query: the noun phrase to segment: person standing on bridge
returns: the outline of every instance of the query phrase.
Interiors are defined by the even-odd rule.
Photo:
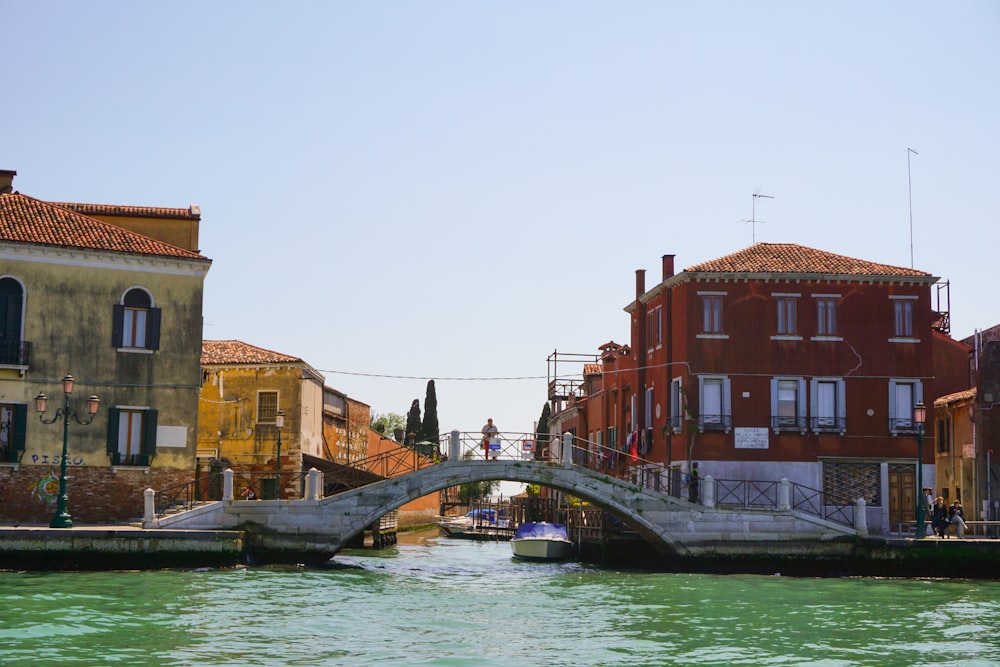
[[[498,429],[494,424],[492,418],[488,418],[487,422],[482,429],[483,439],[484,458],[489,461],[490,453],[490,448],[491,440],[496,437],[498,433]]]

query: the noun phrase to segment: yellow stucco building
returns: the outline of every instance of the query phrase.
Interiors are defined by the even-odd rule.
[[[13,191],[14,171],[0,171],[0,422],[0,519],[42,524],[52,512],[57,494],[68,498],[70,512],[77,523],[122,522],[142,516],[142,489],[168,487],[189,480],[194,469],[200,365],[203,284],[212,262],[197,250],[200,213],[195,206],[187,209],[45,202]],[[100,400],[97,412],[88,424],[87,399],[92,394]],[[71,395],[64,394],[62,381],[68,373],[76,379]],[[36,397],[47,395],[43,423],[36,411]],[[78,418],[64,422],[57,411],[68,406]],[[66,483],[66,494],[58,493],[60,480]]]
[[[259,497],[274,497],[275,476],[281,475],[281,498],[296,497],[301,493],[303,461],[309,457],[332,460],[323,442],[324,377],[300,358],[254,346],[238,340],[205,340],[203,344],[198,440],[199,474],[216,474],[229,467],[240,475],[239,488],[250,487]],[[279,433],[281,442],[280,463],[278,457]]]

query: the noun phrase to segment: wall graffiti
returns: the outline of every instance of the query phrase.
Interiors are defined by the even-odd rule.
[[[31,490],[32,497],[36,497],[44,503],[51,504],[55,503],[58,497],[59,485],[59,478],[50,470],[49,474],[32,485]]]
[[[62,455],[35,454],[31,454],[32,464],[49,465],[59,465],[62,459]],[[83,465],[83,458],[79,456],[75,457],[67,457],[66,461],[67,465]]]

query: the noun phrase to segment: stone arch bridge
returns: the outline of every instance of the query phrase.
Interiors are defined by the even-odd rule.
[[[799,550],[811,543],[853,542],[855,536],[866,533],[864,526],[847,526],[793,509],[785,498],[772,509],[725,509],[714,507],[712,478],[703,480],[703,504],[697,504],[571,462],[572,446],[566,446],[566,456],[553,461],[507,459],[473,460],[454,455],[439,464],[323,498],[322,472],[310,470],[304,499],[298,500],[234,500],[231,471],[227,476],[223,499],[168,517],[156,518],[153,513],[153,490],[147,490],[145,528],[243,529],[248,532],[249,548],[260,560],[274,562],[325,562],[380,517],[408,502],[432,492],[471,482],[503,480],[536,484],[563,491],[612,513],[667,557],[687,558],[710,553],[715,557],[728,551],[739,554],[760,549]],[[453,454],[458,454],[457,437],[453,433]]]

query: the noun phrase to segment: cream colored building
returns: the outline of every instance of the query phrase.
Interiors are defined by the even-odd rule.
[[[56,417],[66,400],[60,381],[69,373],[76,379],[69,405],[82,421],[87,421],[86,398],[96,395],[101,403],[92,422],[84,426],[72,418],[65,430],[68,508],[78,524],[126,521],[142,515],[142,489],[170,487],[190,479],[195,463],[201,339],[203,284],[212,262],[196,249],[200,214],[196,207],[182,209],[45,202],[13,191],[13,171],[0,171],[0,462],[0,520],[44,523],[52,512],[63,455],[63,419]],[[46,425],[35,412],[35,397],[47,394]],[[176,242],[182,235],[188,243],[175,246],[156,237],[160,230]],[[141,220],[145,235],[128,229]]]

